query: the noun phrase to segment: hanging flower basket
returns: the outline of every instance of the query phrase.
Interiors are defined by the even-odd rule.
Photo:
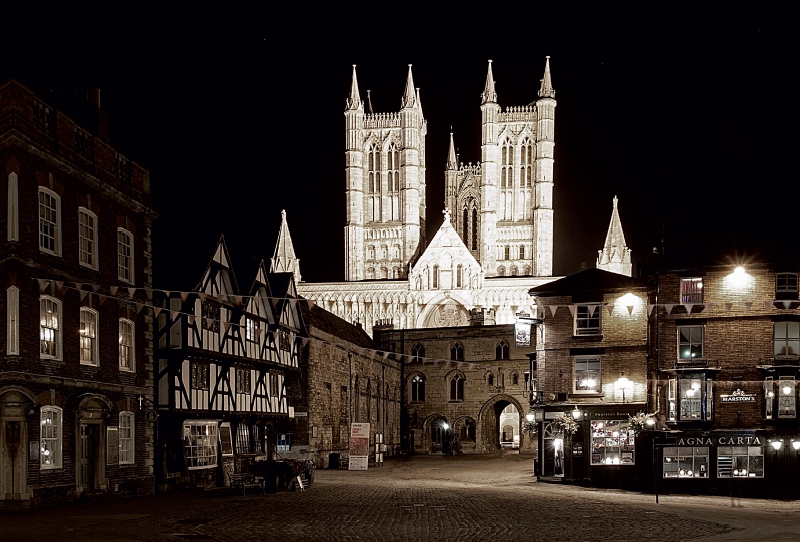
[[[654,428],[655,424],[655,418],[653,414],[647,414],[639,411],[636,415],[630,416],[628,421],[631,429],[636,437],[642,432]]]
[[[527,434],[532,435],[537,433],[537,422],[530,422],[526,420],[522,424],[522,432]]]
[[[579,425],[575,419],[573,418],[571,414],[565,414],[565,415],[557,417],[554,422],[558,432],[569,436],[573,435],[578,431]]]

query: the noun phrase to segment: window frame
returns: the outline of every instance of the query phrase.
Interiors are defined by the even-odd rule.
[[[63,360],[63,329],[62,304],[61,300],[51,296],[43,295],[40,298],[40,351],[39,355],[40,359],[48,359],[60,361]],[[51,354],[43,353],[42,349],[44,329],[48,329],[53,331],[53,340],[45,342],[53,342],[55,353]],[[47,327],[44,325],[45,315],[45,308],[42,307],[43,303],[52,303],[55,311],[46,313],[55,315],[56,323],[56,327]]]
[[[457,341],[450,346],[450,361],[464,361],[464,357],[463,346]]]
[[[798,273],[786,272],[776,273],[776,286],[775,290],[776,294],[776,299],[781,300],[794,300],[798,299]]]
[[[574,375],[573,384],[573,393],[580,394],[598,394],[602,392],[602,357],[599,355],[586,355],[582,356],[574,356],[573,363],[573,371]],[[588,365],[596,362],[597,366],[596,370]],[[592,377],[595,377],[594,387],[590,385]],[[584,380],[581,378],[585,376],[586,383],[583,384]]]
[[[602,334],[602,320],[601,315],[602,311],[602,307],[600,303],[587,303],[583,304],[577,304],[575,309],[574,324],[574,336],[595,336]],[[594,311],[590,311],[590,307],[594,307]]]
[[[773,322],[773,341],[774,343],[773,356],[778,359],[796,359],[800,354],[800,322],[794,321],[781,320]],[[783,337],[778,337],[780,328],[783,328]],[[779,347],[784,351],[779,354]]]
[[[206,391],[210,391],[210,368],[208,362],[192,361],[190,364],[190,390]]]
[[[714,420],[714,381],[704,372],[678,373],[668,379],[667,394],[667,422],[705,422]],[[697,403],[697,407],[692,407],[688,417],[684,402],[687,398],[691,404]],[[688,390],[700,390],[692,392],[692,396],[687,395]],[[695,399],[693,393],[699,393],[699,397]],[[699,412],[697,416],[691,415],[695,412]]]
[[[252,391],[252,377],[250,368],[240,367],[235,367],[235,390],[237,394],[251,395]],[[246,391],[240,391],[244,389]]]
[[[9,172],[7,179],[7,242],[19,241],[19,203],[18,180],[18,175],[14,172]]]
[[[681,325],[677,326],[677,359],[682,362],[705,359],[704,342],[704,327],[703,323],[698,325]],[[695,337],[692,336],[692,330],[696,330],[700,329],[700,337],[699,342],[695,341]],[[697,345],[699,345],[701,355],[697,356],[692,355],[692,350]],[[689,357],[685,357],[684,358],[682,348],[682,347],[688,346]],[[685,330],[688,334],[688,341],[682,341],[682,332]]]
[[[38,190],[38,206],[39,212],[38,223],[39,225],[38,244],[40,252],[60,257],[62,245],[61,240],[61,199],[59,195],[48,188],[40,186]],[[43,235],[47,236],[49,240],[52,236],[53,249],[43,245]],[[43,216],[43,209],[47,209],[55,215],[54,221],[47,217]],[[43,196],[50,197],[53,203],[53,207],[47,206],[46,202],[42,201]],[[45,224],[52,228],[52,232],[44,232]]]
[[[133,320],[126,318],[119,318],[118,330],[119,332],[119,356],[118,360],[119,364],[119,369],[122,371],[136,373],[135,343],[135,323]],[[126,344],[124,339],[123,328],[124,325],[130,325],[130,344]],[[123,353],[126,350],[129,361],[128,367],[122,363],[125,356],[124,357]]]
[[[765,468],[764,461],[764,446],[720,446],[717,450],[717,479],[744,478],[764,478],[764,472]],[[740,471],[740,468],[735,469],[733,468],[736,463],[736,458],[742,458],[747,457],[747,466],[744,474],[734,474],[734,471]],[[750,470],[755,462],[757,469],[758,460],[750,459],[760,457],[760,464],[761,474],[750,475]],[[730,467],[721,461],[724,459],[730,459]],[[730,474],[723,474],[723,472],[730,470]],[[746,455],[742,449],[741,448],[746,448]]]
[[[185,420],[182,425],[183,429],[182,442],[187,470],[198,470],[216,468],[219,462],[219,457],[217,449],[219,438],[219,428],[217,422],[212,420]],[[204,435],[199,431],[205,431]]]
[[[682,304],[695,303],[704,303],[703,286],[703,277],[687,277],[680,279],[680,299]]]
[[[628,420],[592,420],[590,424],[591,440],[590,464],[594,466],[629,465],[635,465],[635,434]],[[609,461],[609,454],[617,454],[616,461]],[[630,453],[630,461],[624,461],[624,455]],[[616,452],[608,452],[609,448],[619,448]],[[603,455],[600,461],[595,460],[596,455]],[[613,445],[616,438],[616,446]]]
[[[667,479],[694,479],[701,478],[708,479],[710,476],[710,446],[671,446],[664,448],[662,463],[662,478]],[[680,468],[689,466],[690,463],[690,468]],[[704,464],[701,458],[705,458]],[[705,470],[701,467],[705,466]]]
[[[416,343],[416,344],[412,346],[411,350],[412,362],[418,362],[416,363],[422,362],[422,360],[425,356],[425,349],[424,345],[420,343]]]
[[[43,406],[40,410],[40,434],[39,443],[40,451],[39,455],[40,461],[40,470],[46,470],[61,469],[63,466],[63,409],[56,406]],[[55,414],[57,417],[56,423],[46,423],[53,418],[46,419],[45,415],[49,413]],[[53,454],[52,463],[46,463],[45,460]],[[46,446],[46,443],[53,443],[51,447]],[[48,427],[54,427],[52,431],[47,430]],[[51,451],[51,454],[46,454],[45,451]],[[44,436],[46,435],[55,435],[53,436]]]
[[[19,338],[20,327],[19,318],[20,320],[19,287],[12,285],[7,288],[7,297],[6,301],[7,315],[6,352],[7,355],[20,355],[20,336]]]
[[[79,265],[92,269],[98,270],[99,266],[98,251],[98,218],[96,214],[84,207],[78,207],[78,239]],[[83,234],[84,228],[91,228],[91,239]],[[82,221],[83,215],[93,222],[91,226],[86,224]],[[88,254],[91,258],[91,263],[84,262],[84,254]],[[89,247],[89,250],[84,250],[84,240]]]
[[[119,415],[119,430],[118,434],[119,444],[119,464],[131,465],[135,464],[135,414],[130,411],[122,411]],[[122,420],[129,420],[129,425],[125,426]]]
[[[410,402],[415,403],[425,403],[425,386],[426,380],[423,374],[413,374],[409,382],[410,394]]]
[[[135,284],[135,278],[134,237],[132,232],[126,228],[118,227],[117,230],[117,276],[119,280],[131,284]],[[129,242],[127,245],[123,243],[123,237],[127,237]],[[127,278],[123,273],[123,270],[127,270],[128,274]],[[123,253],[123,248],[127,248],[128,254]],[[123,263],[127,258],[127,266]]]
[[[456,373],[448,378],[448,402],[464,402],[465,383],[466,379],[464,375],[460,373]]]
[[[496,344],[496,360],[510,360],[510,348],[509,344],[506,340],[502,340]]]
[[[79,361],[80,365],[99,367],[99,312],[91,307],[80,307],[80,320],[79,334],[80,338],[79,345]],[[91,352],[91,359],[84,359],[84,352]],[[88,324],[92,325],[93,329],[85,330]],[[84,341],[88,341],[88,348],[85,346]],[[93,321],[89,321],[90,314]]]

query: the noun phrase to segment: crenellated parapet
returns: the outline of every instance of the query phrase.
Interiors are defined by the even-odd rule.
[[[398,128],[402,127],[402,114],[398,112],[396,113],[377,113],[365,115],[363,121],[363,129],[369,129],[394,128]]]
[[[527,105],[523,106],[510,106],[500,113],[497,120],[498,123],[515,122],[535,122],[538,118],[538,111],[536,105]]]

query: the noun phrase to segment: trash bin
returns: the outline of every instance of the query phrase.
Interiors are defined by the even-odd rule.
[[[333,454],[329,454],[328,468],[331,469],[339,469],[340,467],[340,454],[336,453],[331,453]]]

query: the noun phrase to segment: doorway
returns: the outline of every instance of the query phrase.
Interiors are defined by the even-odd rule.
[[[445,418],[441,417],[433,421],[431,425],[431,453],[442,453],[449,426]]]
[[[100,426],[97,424],[90,424],[80,423],[80,432],[79,481],[78,485],[83,490],[92,490],[97,489],[97,484],[98,462],[101,459],[99,438]]]
[[[564,477],[564,447],[563,434],[556,432],[556,425],[552,422],[545,422],[543,430],[543,436],[544,459],[542,465],[542,476],[553,476]]]

